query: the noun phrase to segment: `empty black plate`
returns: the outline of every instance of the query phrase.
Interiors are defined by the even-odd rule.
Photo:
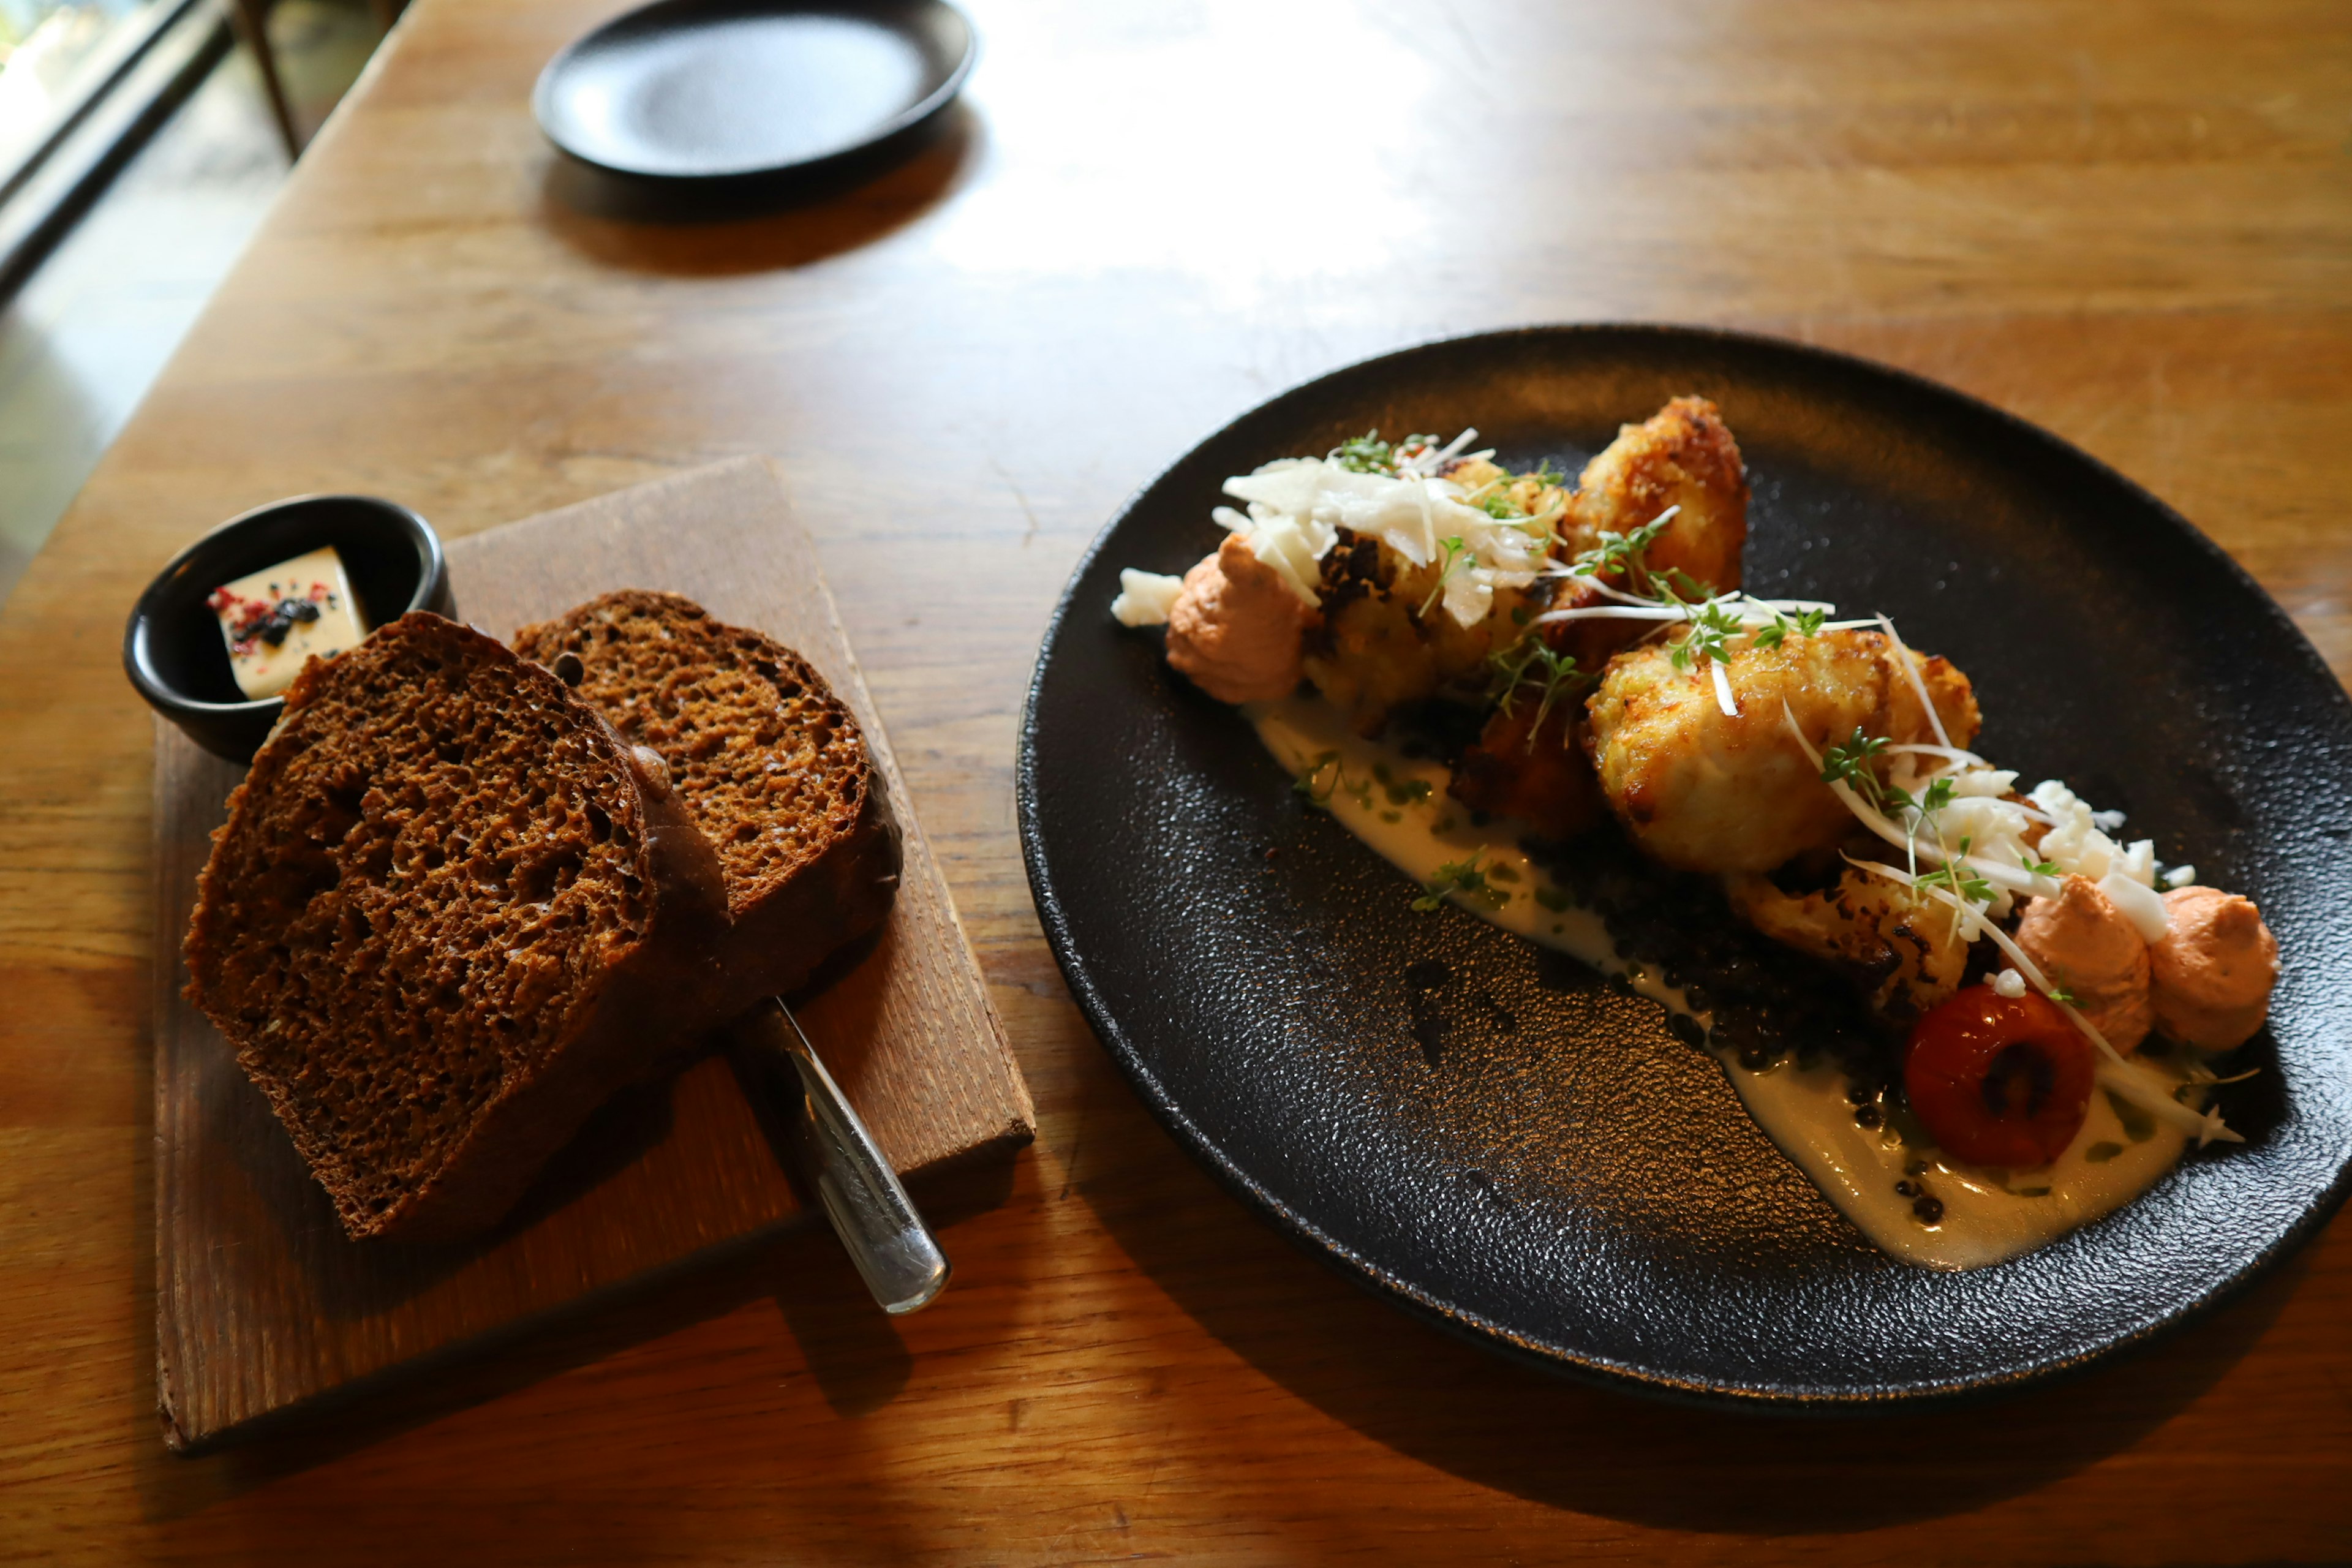
[[[576,159],[613,173],[659,179],[732,180],[817,171],[916,130],[952,100],[971,65],[973,32],[962,14],[941,0],[661,0],[607,23],[566,47],[543,69],[534,93],[534,112],[549,138]]]
[[[1081,563],[1045,638],[1024,725],[1016,790],[1030,877],[1047,934],[1079,1005],[1146,1102],[1179,1141],[1282,1229],[1397,1303],[1532,1362],[1659,1392],[1746,1403],[1831,1405],[1950,1396],[2024,1384],[2126,1346],[2210,1304],[2317,1226],[2343,1196],[2352,1149],[2351,702],[2305,638],[2246,574],[2164,504],[2055,437],[1951,390],[1860,361],[1788,343],[1699,330],[1550,328],[1440,342],[1354,366],[1276,398],[1204,442],[1138,495]],[[1547,457],[1571,472],[1617,428],[1686,391],[1717,401],[1751,466],[1750,588],[1895,614],[1913,645],[1949,655],[1976,680],[1989,754],[2032,777],[2063,776],[2214,882],[2256,898],[2281,941],[2284,972],[2255,1079],[2226,1090],[2222,1109],[2252,1142],[2191,1156],[2142,1199],[2040,1251],[1969,1274],[1920,1271],[1879,1255],[1753,1126],[1715,1060],[1675,1040],[1657,1009],[1454,908],[1416,915],[1402,878],[1327,816],[1306,810],[1241,718],[1164,669],[1158,634],[1122,630],[1107,612],[1122,566],[1179,573],[1216,543],[1220,481],[1278,456],[1322,452],[1349,435],[1479,428],[1516,468]]]

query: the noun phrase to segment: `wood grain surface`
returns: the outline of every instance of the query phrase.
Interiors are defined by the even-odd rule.
[[[582,1131],[489,1238],[460,1247],[354,1244],[218,1032],[179,994],[186,974],[173,940],[154,947],[158,1403],[167,1443],[197,1451],[273,1416],[289,1416],[401,1374],[425,1375],[457,1352],[520,1336],[555,1310],[589,1310],[614,1290],[759,1244],[804,1213],[787,1172],[778,1087],[709,1055],[667,1086],[621,1095]],[[460,616],[499,638],[617,587],[683,592],[723,620],[765,631],[804,654],[858,716],[893,801],[906,791],[807,540],[769,466],[747,458],[661,479],[456,542],[447,552]],[[965,1190],[989,1180],[965,1164],[1019,1147],[1033,1136],[1033,1111],[920,825],[901,810],[905,860],[898,899],[873,946],[796,1012],[895,1166],[917,1177],[956,1167]],[[156,932],[182,931],[227,792],[243,774],[158,719],[155,784]]]
[[[1856,351],[1950,383],[2058,431],[2173,502],[2265,582],[2336,667],[2352,671],[2352,14],[2337,0],[1789,0],[1785,3],[1329,0],[970,0],[982,57],[941,141],[871,184],[742,222],[644,222],[554,162],[527,108],[542,61],[623,0],[416,0],[371,75],[307,154],[270,221],[0,616],[0,1550],[92,1562],[1073,1563],[1109,1560],[2116,1563],[2343,1561],[2352,1540],[2352,1237],[2341,1221],[2240,1300],[2155,1347],[2066,1384],[1967,1413],[1814,1425],[1727,1418],[1535,1379],[1404,1320],[1289,1249],[1173,1149],[1087,1037],[1038,934],[1012,824],[1013,737],[1039,632],[1073,562],[1122,498],[1211,430],[1285,384],[1435,334],[1544,321],[1649,319],[1735,324]],[[151,730],[116,664],[121,616],[145,577],[201,529],[259,500],[331,488],[394,496],[454,536],[721,458],[772,454],[787,476],[1039,1110],[1003,1201],[948,1224],[958,1282],[934,1312],[885,1322],[827,1236],[796,1235],[309,1436],[180,1461],[155,1434],[149,1016]]]

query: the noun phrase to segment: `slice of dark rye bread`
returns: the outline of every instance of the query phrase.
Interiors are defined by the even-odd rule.
[[[550,673],[471,629],[423,611],[392,623],[334,660],[307,664],[215,837],[185,942],[190,998],[221,1028],[355,1237],[458,1240],[494,1225],[601,1100],[663,1059],[683,1037],[715,1026],[725,892],[718,860],[651,758],[638,757]]]
[[[799,988],[828,956],[882,922],[895,896],[901,863],[900,837],[877,767],[854,716],[803,657],[764,634],[719,622],[694,602],[675,594],[632,590],[609,594],[551,621],[522,627],[513,638],[516,651],[556,671],[628,742],[658,752],[681,798],[717,851],[726,879],[731,926],[720,961],[740,1005]]]

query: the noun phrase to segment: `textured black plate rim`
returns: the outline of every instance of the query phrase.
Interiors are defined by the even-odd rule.
[[[1889,383],[1979,419],[2088,468],[2135,497],[2257,601],[2332,693],[2340,714],[2352,721],[2352,700],[2298,626],[2240,563],[2174,509],[2100,459],[2020,416],[1931,378],[1856,355],[1770,335],[1670,323],[1596,322],[1534,325],[1430,339],[1343,366],[1280,392],[1219,427],[1131,492],[1078,559],[1048,621],[1024,703],[1015,764],[1016,817],[1027,877],[1049,946],[1083,1016],[1153,1117],[1234,1195],[1256,1209],[1295,1245],[1406,1313],[1508,1358],[1582,1382],[1700,1406],[1805,1414],[1848,1414],[1892,1407],[1969,1404],[2074,1374],[2185,1328],[2238,1296],[2314,1235],[2352,1194],[2352,1163],[2339,1169],[2326,1192],[2238,1271],[2147,1322],[2078,1354],[2042,1358],[1983,1376],[1867,1390],[1823,1391],[1679,1378],[1539,1341],[1422,1290],[1339,1241],[1253,1180],[1191,1119],[1148,1067],[1094,983],[1039,847],[1035,735],[1039,694],[1062,630],[1076,607],[1077,586],[1123,523],[1155,489],[1196,452],[1279,403],[1434,350],[1532,338],[1594,341],[1643,337],[1736,346]]]
[[[608,174],[666,184],[722,184],[785,175],[809,174],[843,165],[920,126],[942,111],[960,94],[978,58],[978,32],[968,15],[949,0],[919,0],[927,7],[950,16],[963,27],[964,42],[960,58],[932,92],[896,116],[877,123],[857,141],[813,156],[777,163],[691,174],[646,169],[611,163],[582,152],[556,132],[550,110],[557,79],[579,52],[651,10],[681,6],[691,0],[653,0],[605,21],[565,45],[541,69],[532,89],[532,112],[543,134],[568,157]],[[771,9],[800,12],[821,8],[803,0],[775,0]],[[837,0],[830,8],[840,14],[855,10],[852,0]]]

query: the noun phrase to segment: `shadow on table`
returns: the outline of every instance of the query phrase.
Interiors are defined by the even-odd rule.
[[[1266,1228],[1173,1148],[1104,1062],[1097,1065],[1113,1082],[1089,1087],[1084,1141],[1098,1149],[1128,1151],[1076,1172],[1073,1184],[1135,1261],[1208,1331],[1292,1393],[1389,1447],[1461,1478],[1538,1502],[1644,1525],[1729,1533],[1842,1533],[1964,1512],[2036,1489],[2137,1443],[2205,1391],[2265,1332],[2308,1266],[2305,1249],[2236,1300],[2144,1351],[2018,1394],[1910,1413],[1801,1415],[1684,1406],[1579,1384],[1508,1362],[1391,1310]]]
[[[252,1436],[198,1458],[171,1457],[159,1438],[139,1458],[142,1515],[150,1521],[183,1518],[283,1479],[326,1465],[414,1429],[770,1298],[783,1319],[828,1406],[844,1418],[867,1415],[898,1395],[911,1374],[912,1358],[893,1321],[881,1312],[824,1220],[813,1209],[791,1228],[744,1237],[740,1245],[584,1301],[520,1333],[478,1340],[351,1388],[341,1396],[295,1408],[254,1426]],[[914,1197],[934,1227],[947,1232],[959,1222],[1003,1206],[1013,1189],[1020,1157],[956,1162],[909,1182]],[[155,1392],[151,1374],[144,1394],[152,1404]],[[153,1365],[151,1318],[147,1365]],[[140,1283],[152,1293],[152,1270]]]
[[[974,159],[985,132],[976,114],[960,102],[900,141],[814,177],[698,183],[649,181],[614,174],[556,153],[548,164],[541,186],[541,218],[560,239],[590,258],[622,268],[676,276],[721,276],[798,268],[868,245],[910,222],[943,199]]]

